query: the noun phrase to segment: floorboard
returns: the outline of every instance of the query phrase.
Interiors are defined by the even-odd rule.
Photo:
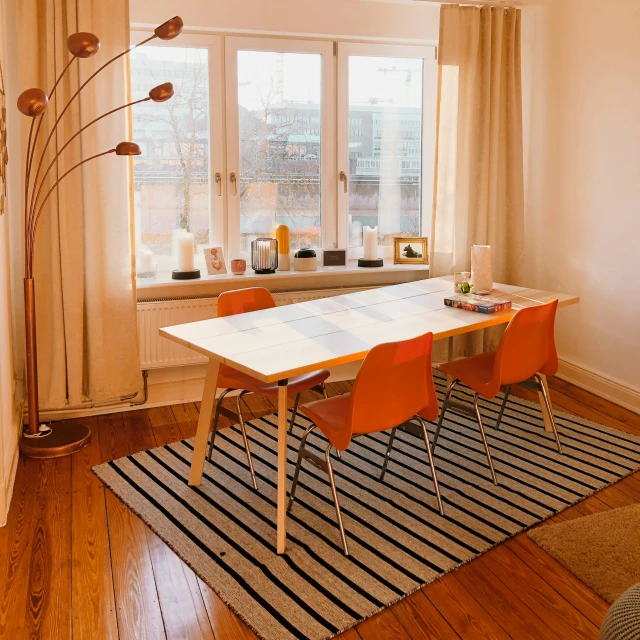
[[[0,568],[0,638],[103,639],[157,639],[256,640],[256,636],[180,558],[98,480],[91,470],[92,465],[195,435],[199,412],[199,402],[84,418],[92,431],[92,445],[69,458],[45,461],[20,459],[8,525],[0,530],[0,557],[6,560]],[[342,634],[341,640],[489,639],[493,640],[597,638],[597,630],[609,605],[533,542],[523,533]],[[632,433],[640,434],[640,416],[553,377],[549,384],[554,407]],[[640,472],[601,491],[548,520],[563,523],[582,516],[640,503]],[[275,411],[274,399],[245,395],[242,407],[247,420]],[[328,383],[328,396],[351,391],[351,381]],[[537,394],[515,386],[512,395],[537,402]],[[302,403],[317,399],[317,393],[303,393]],[[226,398],[224,405],[235,412],[235,398]],[[220,429],[231,423],[222,416]]]

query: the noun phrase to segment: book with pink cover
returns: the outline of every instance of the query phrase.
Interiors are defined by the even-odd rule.
[[[464,295],[453,295],[444,299],[445,305],[451,307],[487,314],[495,313],[501,311],[511,308],[512,304],[511,301],[492,297],[470,294]]]

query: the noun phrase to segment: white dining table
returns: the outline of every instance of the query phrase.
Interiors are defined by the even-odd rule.
[[[160,328],[161,335],[209,358],[189,477],[189,485],[199,485],[202,479],[207,445],[215,407],[219,366],[224,364],[249,374],[263,382],[278,382],[277,553],[284,554],[286,546],[287,438],[287,386],[289,377],[362,360],[373,347],[382,343],[404,340],[432,331],[435,340],[449,339],[449,352],[452,356],[453,336],[507,323],[517,310],[558,299],[560,308],[578,303],[579,297],[509,285],[495,284],[492,296],[512,301],[512,308],[495,314],[484,314],[445,306],[444,299],[454,293],[452,277],[442,277],[377,288],[247,313]],[[550,421],[545,414],[545,426],[550,430]]]

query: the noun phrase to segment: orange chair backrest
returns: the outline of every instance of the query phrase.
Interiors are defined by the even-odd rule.
[[[376,432],[396,427],[423,410],[427,402],[437,405],[435,398],[435,389],[431,375],[431,357],[433,334],[428,333],[419,337],[403,341],[378,345],[368,353],[357,375],[351,394],[351,410],[347,423],[345,448],[349,441],[355,425],[357,433]]]
[[[249,288],[225,292],[221,294],[218,299],[218,317],[222,317],[260,310],[276,307],[272,294],[267,289],[260,287],[253,288]]]
[[[493,375],[495,381],[499,384],[506,385],[521,382],[531,377],[538,372],[553,376],[558,370],[558,360],[554,338],[554,326],[558,300],[553,300],[539,306],[522,309],[513,316],[502,337],[496,356]]]

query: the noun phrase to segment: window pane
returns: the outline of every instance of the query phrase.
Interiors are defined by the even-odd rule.
[[[379,244],[392,245],[394,235],[419,236],[421,231],[421,163],[423,64],[422,59],[387,57],[349,56],[349,63],[349,224],[349,247],[362,246],[362,226],[378,226]]]
[[[252,239],[271,233],[276,224],[286,224],[290,227],[291,249],[321,247],[321,186],[320,182],[321,150],[321,54],[238,51],[238,85],[240,184],[240,207],[241,251],[248,253]]]
[[[145,102],[133,107],[133,138],[141,147],[142,155],[136,157],[134,162],[136,241],[149,248],[158,256],[170,256],[176,231],[184,229],[194,233],[196,245],[209,244],[210,205],[209,188],[209,115],[208,52],[207,48],[163,47],[147,45],[131,52],[131,84],[133,100],[144,98],[152,87],[168,81],[173,83],[175,94],[172,99],[164,103]]]

